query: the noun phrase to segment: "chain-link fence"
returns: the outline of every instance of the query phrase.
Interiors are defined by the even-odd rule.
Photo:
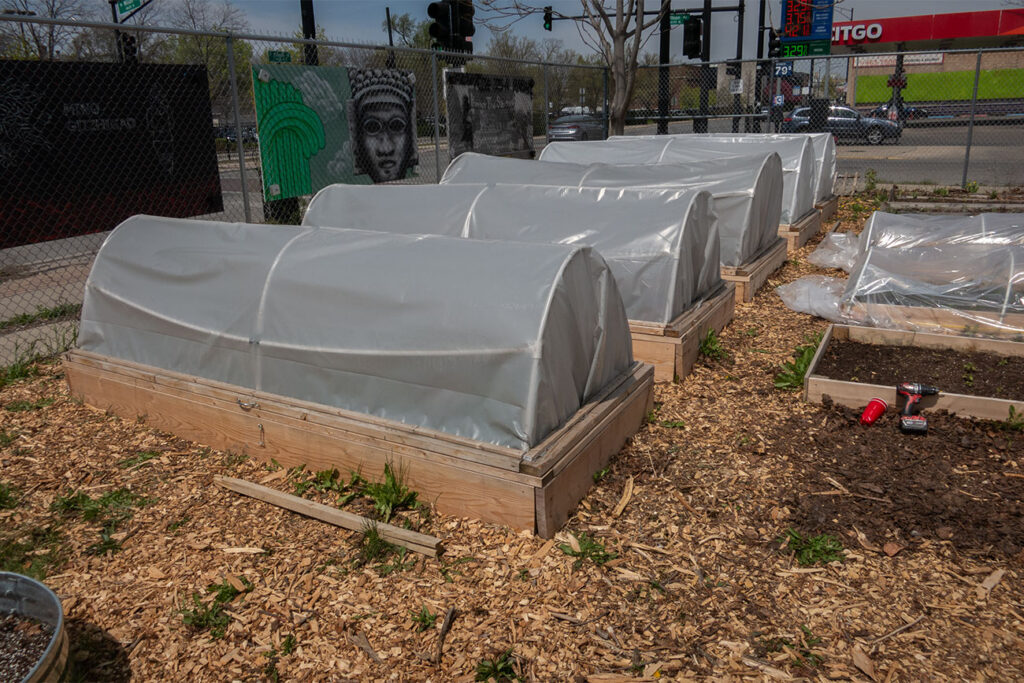
[[[250,222],[297,222],[310,195],[332,178],[349,177],[349,182],[435,183],[453,156],[465,148],[486,150],[466,125],[468,105],[455,88],[474,82],[485,92],[499,79],[527,97],[478,99],[474,120],[515,128],[525,157],[544,146],[552,121],[564,115],[594,115],[592,139],[608,132],[609,71],[598,66],[554,64],[373,45],[82,22],[0,15],[0,168],[6,193],[0,205],[0,367],[66,347],[74,340],[85,278],[104,235],[128,216],[138,213]],[[832,131],[838,139],[839,192],[878,186],[964,187],[981,196],[1024,181],[1024,49],[879,54],[782,61],[740,61],[641,67],[625,120],[625,134]],[[288,168],[297,146],[309,145],[308,118],[294,92],[302,91],[307,103],[328,112],[313,139],[328,153],[316,163],[320,181],[299,178]],[[305,64],[343,68],[345,83],[335,88],[296,81],[281,86],[281,66]],[[359,92],[386,92],[407,109],[400,122],[380,115],[361,120]],[[267,103],[287,112],[273,141],[268,139]],[[293,145],[288,154],[274,156],[275,145]],[[387,109],[387,96],[375,106]]]
[[[1024,50],[1019,48],[922,53],[851,55],[761,62],[760,70],[755,61],[641,67],[636,80],[637,85],[626,120],[626,134],[831,131],[838,141],[839,192],[885,185],[920,186],[921,191],[946,192],[948,187],[960,187],[992,196],[1008,186],[1024,186],[1024,90]]]
[[[0,368],[64,349],[75,341],[85,282],[94,256],[109,231],[128,216],[140,213],[241,222],[299,222],[304,204],[320,186],[347,177],[352,182],[436,183],[460,148],[481,148],[481,135],[509,117],[497,109],[515,106],[514,120],[523,157],[543,146],[549,121],[563,114],[583,112],[604,116],[608,92],[606,70],[596,66],[551,64],[395,47],[59,20],[0,14],[0,175],[6,196],[0,204]],[[527,97],[478,98],[474,120],[482,123],[474,146],[468,111],[461,110],[449,131],[448,103],[463,106],[448,88],[454,74],[484,90],[505,82]],[[278,83],[282,67],[304,64],[345,69],[318,69],[319,79]],[[310,178],[297,178],[287,166],[296,153],[310,158]],[[317,157],[296,148],[310,145],[310,138],[324,153]],[[259,138],[280,117],[273,141]],[[402,117],[388,117],[388,106],[402,105]],[[322,120],[311,125],[308,108],[314,106]],[[274,155],[282,145],[293,145],[288,154]]]

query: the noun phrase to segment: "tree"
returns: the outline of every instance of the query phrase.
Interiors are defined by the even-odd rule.
[[[417,21],[408,13],[391,16],[393,34],[396,44],[406,47],[427,49],[431,47],[432,39],[429,34],[430,20]],[[382,29],[386,36],[388,30],[386,18],[382,23]]]
[[[172,38],[172,60],[178,63],[204,64],[207,69],[211,102],[214,114],[222,120],[230,120],[232,97],[227,58],[226,36],[196,35],[179,35]],[[179,4],[170,11],[171,23],[175,27],[207,32],[241,32],[249,29],[248,23],[243,12],[226,0],[219,2],[212,0],[180,0]],[[243,111],[252,111],[252,81],[248,71],[248,64],[252,61],[253,49],[249,43],[239,40],[233,40],[233,47],[239,103]]]
[[[670,5],[670,0],[660,0],[657,10],[645,22],[645,0],[580,0],[583,13],[576,25],[584,42],[602,57],[603,62],[610,72],[610,96],[609,111],[612,133],[623,134],[626,114],[635,85],[638,55],[645,41],[644,32],[657,24]],[[544,8],[515,0],[480,0],[488,15],[495,19],[486,19],[485,23],[497,30],[507,29],[511,24],[527,16],[539,16]],[[505,26],[492,25],[492,21],[508,20]],[[555,12],[556,17],[569,18],[559,12]]]
[[[0,56],[7,58],[22,59],[35,59],[48,61],[57,59],[67,52],[78,29],[72,26],[35,24],[30,21],[18,22],[5,22],[0,23]],[[0,5],[0,12],[22,15],[29,19],[34,16],[68,20],[77,20],[87,18],[91,8],[85,0],[1,0]]]

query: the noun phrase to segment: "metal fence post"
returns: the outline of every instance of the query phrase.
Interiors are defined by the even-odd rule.
[[[440,131],[439,108],[439,95],[438,91],[439,87],[437,55],[435,51],[431,56],[433,91],[434,129],[435,163],[435,170],[438,183],[441,179],[440,156]],[[446,123],[450,126],[450,121]]]
[[[544,130],[546,135],[550,123],[549,118],[550,101],[549,97],[548,66],[546,63],[542,65],[543,83],[544,103]]]
[[[610,133],[609,88],[609,68],[604,66],[602,70],[603,76],[603,88],[604,92],[603,99],[605,126],[605,132],[606,138]]]
[[[977,54],[975,75],[968,130],[966,145],[961,187],[966,189],[969,164],[976,110],[979,82],[982,51],[979,49]]]
[[[232,102],[232,108],[236,133],[236,140],[239,159],[241,189],[243,202],[245,222],[252,223],[248,193],[244,147],[244,137],[241,127],[239,102],[235,64],[233,50],[233,39],[229,34],[226,38],[226,50],[229,73]]]

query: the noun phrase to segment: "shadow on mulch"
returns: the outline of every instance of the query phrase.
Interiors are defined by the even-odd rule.
[[[826,402],[823,413],[789,417],[775,436],[777,447],[786,449],[798,475],[797,484],[781,497],[792,512],[793,527],[811,534],[829,532],[846,537],[855,527],[877,546],[892,541],[911,548],[922,540],[949,541],[957,550],[973,554],[1017,556],[1018,561],[1024,560],[1024,503],[1021,499],[1024,477],[1024,433],[1004,431],[999,423],[957,418],[944,412],[928,414],[928,434],[911,436],[899,433],[898,416],[890,410],[869,428],[859,425],[859,412]],[[845,494],[827,480],[830,476],[850,493]]]
[[[131,670],[127,651],[116,638],[98,626],[87,621],[76,619],[70,619],[65,622],[65,626],[70,645],[71,662],[70,681],[87,682],[100,681],[114,683],[126,683],[131,680]]]

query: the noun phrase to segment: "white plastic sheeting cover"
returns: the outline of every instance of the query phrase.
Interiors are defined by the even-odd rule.
[[[326,187],[313,197],[304,218],[304,224],[404,233],[440,234],[455,237],[593,246],[605,258],[618,284],[629,320],[667,323],[721,285],[719,258],[720,241],[710,193],[693,190],[610,190],[494,184],[481,186],[439,185],[395,186],[362,186],[339,184]]]
[[[1018,245],[1024,247],[1024,214],[1004,213],[989,213],[970,216],[958,215],[896,214],[874,211],[861,234],[858,251],[863,252],[872,247],[892,248],[965,244],[989,245],[995,247]]]
[[[122,222],[100,249],[86,285],[79,342],[82,349],[179,372],[398,421],[521,450],[536,444],[632,362],[628,323],[613,279],[600,256],[593,249],[546,244],[504,243],[281,225],[272,226],[137,216]]]
[[[815,250],[807,258],[808,262],[824,268],[835,268],[840,269],[848,273],[852,268],[859,254],[859,236],[850,232],[838,232],[834,231],[827,233]]]
[[[751,134],[727,133],[713,133],[709,136],[727,139],[732,138],[740,141],[766,139],[798,138],[805,137],[812,141],[815,159],[816,174],[814,186],[815,203],[823,202],[831,197],[834,193],[834,186],[838,171],[837,162],[837,153],[835,139],[831,133],[802,133],[780,134],[771,133]]]
[[[684,135],[644,136],[615,136],[603,141],[569,142],[553,142],[548,144],[539,156],[539,160],[575,163],[606,163],[611,164],[664,163],[688,165],[725,156],[747,156],[774,152],[779,154],[783,167],[783,186],[782,207],[780,220],[782,224],[796,223],[813,209],[816,171],[813,146],[810,139],[806,137],[760,141],[756,144],[745,144],[709,136],[688,134]]]
[[[658,188],[675,190],[702,189],[711,192],[721,240],[720,262],[727,266],[739,266],[750,261],[777,241],[781,207],[782,181],[781,161],[776,153],[765,155],[759,164],[746,157],[729,157],[687,166],[672,164],[590,165],[525,160],[470,153],[463,153],[451,163],[441,180],[441,184],[474,185],[497,183],[551,186],[642,189]]]
[[[843,297],[844,303],[872,303],[1006,313],[1024,313],[1024,247],[1012,247],[969,244],[893,249],[871,248],[860,256],[853,269]]]

